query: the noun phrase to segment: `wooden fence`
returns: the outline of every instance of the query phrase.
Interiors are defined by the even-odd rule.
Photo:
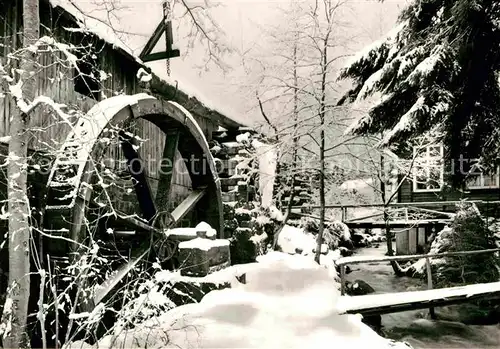
[[[345,273],[347,265],[352,265],[368,263],[402,261],[417,260],[425,258],[426,262],[427,286],[428,289],[433,289],[433,283],[430,259],[435,258],[452,257],[472,255],[491,253],[499,252],[500,248],[493,249],[468,251],[447,252],[432,254],[411,255],[399,256],[388,256],[374,257],[370,256],[362,257],[345,257],[341,258],[334,263],[340,268],[341,288],[341,295],[345,294]],[[434,317],[434,308],[429,309],[431,317]]]

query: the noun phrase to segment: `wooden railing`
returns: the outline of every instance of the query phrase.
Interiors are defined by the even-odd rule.
[[[377,204],[347,204],[325,205],[325,208],[329,209],[333,209],[335,208],[340,209],[355,208],[384,207],[401,207],[438,206],[446,206],[455,205],[461,203],[490,204],[500,204],[500,201],[496,200],[464,200],[462,201],[442,201],[420,202],[407,202],[384,204],[381,203]],[[296,209],[300,208],[317,209],[321,208],[321,206],[315,205],[303,205],[301,206],[293,206],[292,208]]]
[[[428,289],[433,289],[432,271],[431,268],[430,259],[434,258],[451,257],[473,255],[491,253],[499,252],[500,248],[495,248],[495,249],[449,252],[431,254],[413,255],[391,256],[370,257],[372,256],[360,257],[344,257],[339,259],[334,263],[340,268],[341,288],[341,295],[345,295],[345,277],[346,275],[345,270],[347,265],[351,265],[368,263],[385,262],[398,261],[419,260],[425,258],[426,262],[427,286]],[[429,308],[430,314],[434,318],[434,308]]]

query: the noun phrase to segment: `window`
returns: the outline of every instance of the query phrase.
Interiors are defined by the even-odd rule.
[[[414,156],[416,156],[413,172],[413,190],[416,192],[435,191],[439,191],[442,187],[444,180],[443,153],[443,147],[438,145],[438,146],[432,145],[434,146],[428,146],[424,149],[422,154],[417,156],[415,148],[414,151]]]
[[[483,174],[478,163],[478,159],[476,159],[471,161],[472,165],[468,175],[467,182],[467,189],[479,189],[498,188],[500,187],[499,178],[499,173],[498,168],[495,173],[487,174]]]
[[[74,90],[79,93],[88,97],[98,100],[99,96],[100,87],[98,79],[99,75],[97,67],[96,56],[90,53],[87,53],[78,55],[78,60],[76,64],[78,69],[74,68]]]

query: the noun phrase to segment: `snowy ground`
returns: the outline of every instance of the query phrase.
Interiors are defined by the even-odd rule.
[[[99,347],[130,348],[304,348],[409,348],[404,344],[392,342],[379,336],[367,326],[362,323],[359,316],[351,315],[338,315],[337,302],[339,295],[338,286],[327,269],[318,265],[308,256],[295,255],[273,252],[260,258],[258,263],[247,265],[246,284],[234,283],[234,288],[210,292],[200,303],[182,306],[137,326],[135,330],[123,331],[104,338],[98,343]],[[72,348],[90,347],[83,343],[73,343]]]

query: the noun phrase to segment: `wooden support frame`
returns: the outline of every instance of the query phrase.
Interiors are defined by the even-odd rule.
[[[180,50],[172,48],[173,41],[172,26],[171,21],[165,21],[163,18],[158,25],[150,38],[141,52],[139,57],[143,62],[147,62],[178,57],[180,56]],[[158,42],[160,38],[163,33],[165,33],[166,39],[166,51],[156,53],[152,53],[152,51]]]

